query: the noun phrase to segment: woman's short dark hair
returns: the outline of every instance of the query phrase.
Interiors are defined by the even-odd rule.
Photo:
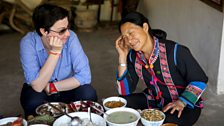
[[[53,26],[55,22],[61,19],[65,19],[63,18],[68,17],[69,19],[69,12],[65,9],[61,7],[55,6],[57,5],[47,4],[42,4],[35,8],[35,10],[34,10],[32,18],[35,29],[37,33],[41,36],[42,36],[41,31],[40,33],[40,28],[42,28],[46,29],[44,30],[49,32],[50,28],[51,27]]]
[[[133,12],[128,13],[125,17],[123,17],[119,23],[119,30],[121,33],[121,25],[122,25],[127,22],[128,22],[132,23],[141,27],[143,27],[143,24],[146,23],[148,24],[149,28],[148,32],[152,37],[151,27],[150,27],[148,19],[142,14],[138,12],[133,11]]]

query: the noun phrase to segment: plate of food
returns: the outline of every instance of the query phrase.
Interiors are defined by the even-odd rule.
[[[0,126],[27,126],[27,121],[21,117],[9,117],[1,119],[0,120]]]
[[[72,103],[71,103],[67,105],[68,107],[68,111],[71,112],[87,112],[89,107],[91,107],[94,109],[91,109],[91,112],[99,115],[104,114],[99,111],[93,108],[96,108],[104,112],[103,106],[96,102],[90,101],[77,101]],[[93,106],[95,107],[92,107]]]
[[[42,126],[40,125],[44,126],[42,125],[48,125],[48,126],[52,125],[55,120],[56,119],[52,116],[48,115],[40,115],[36,116],[32,118],[27,120],[27,121],[29,125],[30,126],[38,126],[36,125]]]
[[[53,102],[49,103],[46,103],[41,105],[36,108],[36,113],[39,115],[49,115],[54,117],[58,117],[62,115],[64,114],[56,109],[55,108],[56,106],[56,108],[60,109],[61,111],[65,112],[67,111],[66,106],[66,104],[61,102]],[[55,107],[53,107],[52,106],[52,105],[55,106]]]

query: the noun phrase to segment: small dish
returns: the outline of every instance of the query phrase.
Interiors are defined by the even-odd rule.
[[[4,125],[11,122],[11,123],[18,119],[20,117],[9,117],[1,119],[0,120],[0,125]],[[23,126],[27,126],[27,122],[24,118],[22,124],[23,122]]]
[[[121,97],[114,96],[106,98],[103,102],[103,106],[106,111],[113,108],[119,108],[126,107],[127,103],[126,99],[125,99]]]

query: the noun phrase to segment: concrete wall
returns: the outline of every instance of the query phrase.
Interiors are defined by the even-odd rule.
[[[220,47],[221,47],[220,58],[219,67],[220,65],[218,75],[217,90],[218,94],[224,94],[224,76],[223,78],[224,72],[224,25],[223,25],[222,34],[222,41]],[[223,24],[224,24],[224,12],[223,14]],[[224,7],[223,5],[223,9],[224,11]]]
[[[209,78],[209,82],[208,87],[216,92],[217,90],[217,78],[219,66],[220,51],[222,34],[223,14],[215,9],[198,0],[142,0],[139,4],[138,11],[142,12],[146,16],[149,18],[150,22],[152,28],[158,28],[162,29],[166,31],[168,35],[168,39],[174,40],[189,47],[192,53],[207,74]]]

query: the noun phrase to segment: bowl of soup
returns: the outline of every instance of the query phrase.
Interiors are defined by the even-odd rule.
[[[111,109],[105,112],[104,117],[104,118],[106,121],[108,125],[109,126],[137,126],[138,123],[140,118],[141,118],[140,114],[137,110],[130,108],[125,107],[123,108],[117,108]]]
[[[166,116],[165,115],[162,111],[155,109],[144,109],[143,111],[142,109],[141,116],[141,121],[143,125],[148,126],[160,126],[162,125],[164,121]]]
[[[110,97],[106,98],[103,102],[103,106],[106,111],[110,109],[117,108],[121,108],[126,106],[127,102],[124,98],[115,96]]]

